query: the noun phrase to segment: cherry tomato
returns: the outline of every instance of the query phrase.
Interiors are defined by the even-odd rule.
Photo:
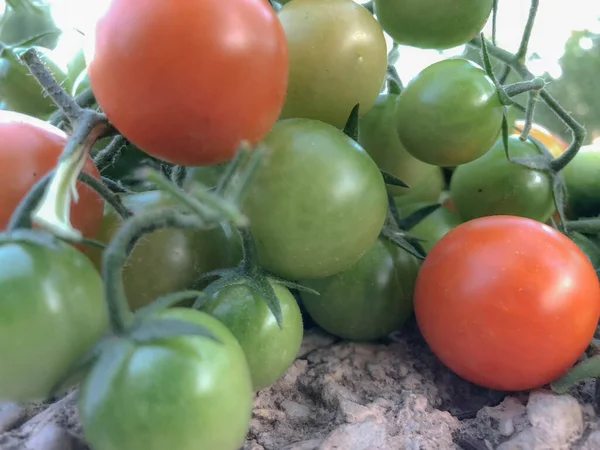
[[[493,0],[374,0],[374,10],[383,29],[399,44],[428,49],[446,49],[467,43],[481,31],[488,19],[492,10]]]
[[[278,122],[264,140],[264,145],[271,151],[263,160],[246,194],[243,209],[249,220],[251,232],[254,238],[260,264],[265,268],[281,276],[292,279],[325,277],[344,270],[357,261],[376,239],[382,228],[387,210],[387,198],[385,185],[377,165],[359,145],[340,130],[323,122],[307,119],[289,119]]]
[[[541,142],[550,152],[555,157],[559,156],[567,149],[568,145],[559,137],[553,134],[547,129],[537,123],[533,123],[529,133],[529,135]],[[520,135],[525,123],[523,120],[517,120],[514,124],[513,134],[517,134]]]
[[[359,260],[345,271],[326,278],[315,280],[302,280],[300,284],[318,291],[320,296],[302,292],[301,296],[304,306],[311,317],[317,324],[332,334],[345,339],[358,340],[372,340],[382,338],[403,325],[413,312],[413,293],[415,282],[420,265],[420,261],[385,238],[378,238]]]
[[[488,152],[480,158],[456,168],[450,182],[450,192],[459,216],[464,220],[490,215],[513,215],[527,217],[543,222],[547,221],[555,211],[552,189],[552,182],[549,175],[541,171],[533,170],[511,162],[507,159],[501,137]],[[521,141],[517,135],[511,135],[508,140],[509,153],[511,157],[523,157],[539,155],[540,151],[532,141]]]
[[[148,304],[160,296],[188,288],[204,273],[216,269],[229,267],[236,264],[242,256],[239,237],[234,235],[228,240],[224,226],[207,230],[198,230],[171,228],[157,230],[144,236],[133,249],[122,272],[126,295],[130,306],[136,309]],[[122,197],[123,204],[135,214],[149,209],[176,204],[173,200],[161,191],[148,191],[126,195]],[[117,231],[122,221],[120,217],[111,207],[107,205],[101,226],[95,239],[107,244]],[[101,271],[102,250],[90,246],[85,252]]]
[[[395,120],[400,139],[407,151],[420,161],[439,166],[454,166],[472,161],[486,153],[494,143],[500,131],[503,113],[495,85],[482,68],[468,60],[460,58],[451,58],[432,64],[419,73],[404,89],[398,101]]]
[[[278,14],[286,35],[289,49],[290,65],[289,84],[281,118],[308,118],[320,120],[341,128],[345,125],[351,111],[356,104],[360,104],[359,114],[364,114],[371,108],[381,89],[387,69],[387,52],[385,38],[381,27],[369,11],[352,0],[293,0],[285,5]]]
[[[180,0],[176,1],[148,0],[142,4],[135,0],[112,0],[98,22],[91,38],[92,48],[87,56],[89,80],[97,101],[111,122],[136,146],[161,160],[184,165],[201,165],[221,162],[231,158],[243,139],[255,144],[264,137],[278,117],[284,102],[288,75],[288,58],[285,35],[274,11],[266,0],[229,0],[225,8],[222,0]]]
[[[188,335],[163,338],[139,344],[133,343],[109,389],[99,393],[90,386],[89,378],[82,384],[78,399],[78,411],[86,441],[96,450],[196,450],[200,449],[237,450],[241,447],[250,422],[253,394],[249,371],[242,348],[227,328],[216,319],[202,312],[181,308],[173,308],[160,313],[156,317],[187,321],[204,326],[216,336],[221,342],[201,336]]]
[[[56,249],[34,244],[13,242],[0,245],[0,333],[0,358],[3,362],[0,368],[0,400],[23,403],[34,400],[45,400],[56,383],[60,381],[68,369],[104,332],[108,324],[108,315],[101,278],[87,258],[72,246],[58,241]]]
[[[5,228],[15,208],[33,185],[43,176],[55,167],[59,156],[67,141],[67,136],[63,131],[41,120],[15,112],[0,111],[0,164],[3,187],[0,193],[0,227]],[[102,218],[103,200],[96,192],[82,183],[78,182],[79,201],[71,205],[71,220],[74,227],[82,232],[84,236],[90,238],[94,236]],[[91,158],[87,157],[83,171],[97,178],[101,177]]]
[[[251,373],[254,389],[259,390],[273,384],[289,368],[296,358],[302,342],[303,328],[301,313],[295,298],[285,286],[271,283],[282,309],[282,328],[279,327],[263,296],[248,284],[239,284],[229,285],[213,293],[202,306],[201,310],[221,320],[237,339],[245,353]]]
[[[415,158],[407,152],[398,137],[395,126],[394,115],[398,95],[392,94],[381,94],[369,112],[359,120],[358,135],[358,142],[370,155],[378,165],[382,169],[404,181],[410,188],[387,186],[388,192],[395,196],[402,196],[404,202],[409,203],[419,201],[436,202],[444,187],[444,178],[440,168],[425,163]]]
[[[581,148],[575,157],[566,167],[562,172],[564,177],[568,198],[568,211],[570,216],[574,218],[585,217],[594,217],[600,215],[600,146],[596,145],[589,145]]]
[[[462,222],[455,212],[444,206],[442,206],[431,213],[414,226],[408,230],[412,236],[426,240],[421,242],[421,246],[428,253],[434,245],[446,234]],[[428,205],[426,202],[415,203],[411,204],[399,204],[398,198],[394,198],[401,218],[405,218],[420,209]]]
[[[415,313],[422,334],[434,353],[453,371],[467,380],[487,388],[514,391],[536,388],[553,380],[569,369],[586,348],[594,333],[600,314],[600,285],[594,269],[585,254],[567,237],[549,226],[527,218],[512,216],[488,216],[461,224],[444,236],[431,250],[422,265],[415,287]]]

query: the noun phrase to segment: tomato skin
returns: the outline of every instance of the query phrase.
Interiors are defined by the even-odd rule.
[[[545,222],[551,217],[555,210],[550,176],[543,172],[534,170],[512,163],[507,159],[501,137],[486,154],[476,160],[458,167],[454,171],[450,184],[450,193],[459,216],[464,220],[490,215],[513,215],[525,217]],[[539,155],[540,151],[532,141],[521,141],[517,135],[511,135],[508,140],[509,153],[511,157],[527,157]]]
[[[426,252],[429,252],[434,245],[446,234],[452,229],[459,225],[461,221],[457,214],[445,206],[442,206],[434,211],[409,230],[408,230],[412,236],[426,240],[420,244]],[[402,205],[397,202],[398,198],[394,198],[401,218],[405,218],[420,209],[428,205],[428,203],[424,202]]]
[[[190,335],[159,339],[143,344],[134,344],[111,387],[101,396],[90,393],[87,379],[82,385],[78,400],[78,409],[85,438],[95,450],[163,450],[169,448],[180,450],[197,450],[201,449],[236,450],[242,445],[250,421],[253,395],[248,367],[241,347],[224,325],[208,315],[191,309],[173,308],[160,313],[157,317],[183,320],[206,326],[223,342],[219,343],[204,337]]]
[[[392,94],[380,94],[370,111],[359,119],[358,136],[358,142],[369,154],[380,168],[404,181],[410,188],[387,186],[388,193],[395,196],[402,196],[405,202],[426,201],[436,202],[444,187],[444,178],[440,168],[420,161],[408,153],[400,141],[395,126],[394,116],[398,95]]]
[[[529,135],[541,142],[550,152],[555,157],[559,156],[568,148],[568,144],[564,142],[561,138],[554,134],[544,127],[536,123],[533,123],[530,130]],[[526,122],[522,120],[517,120],[514,124],[513,134],[520,135]]]
[[[377,238],[383,225],[387,210],[387,196],[384,181],[376,164],[359,145],[340,130],[325,123],[308,119],[288,119],[277,123],[263,141],[270,152],[263,160],[245,196],[243,210],[250,222],[250,229],[255,241],[259,262],[265,268],[282,277],[293,279],[325,277],[344,270],[358,260]]]
[[[476,36],[483,28],[492,10],[493,0],[374,0],[374,10],[384,30],[399,44],[428,49],[446,49],[464,44]]]
[[[352,0],[295,0],[283,6],[278,15],[286,34],[289,51],[290,73],[286,99],[280,118],[309,118],[323,121],[343,129],[353,107],[360,103],[359,114],[364,114],[371,108],[381,89],[387,69],[387,52],[385,38],[381,27],[369,11]]]
[[[301,346],[303,335],[303,326],[301,313],[295,298],[287,288],[281,285],[271,283],[282,309],[282,329],[278,325],[276,319],[259,293],[246,284],[230,285],[212,294],[203,305],[201,309],[221,321],[229,329],[239,342],[246,356],[252,378],[254,390],[260,390],[274,383],[293,363]]]
[[[108,315],[101,278],[87,258],[72,246],[59,241],[57,250],[27,243],[10,243],[0,245],[0,359],[4,362],[0,369],[0,400],[22,403],[35,400],[45,400],[53,387],[65,374],[70,365],[96,341],[106,329],[108,324]]]
[[[224,228],[220,227],[208,230],[198,230],[169,228],[158,230],[144,236],[136,245],[130,254],[122,271],[125,292],[130,306],[137,309],[148,304],[162,295],[189,288],[200,275],[211,270],[229,267],[236,264],[241,258],[241,244],[236,233],[229,239],[225,236]],[[162,206],[177,205],[177,203],[161,191],[147,191],[122,196],[123,204],[134,214]],[[111,207],[107,206],[96,240],[107,244],[122,224],[122,219]],[[90,247],[85,251],[97,268],[101,271],[102,250],[94,247]]]
[[[278,117],[285,98],[288,74],[288,56],[284,33],[275,13],[266,0],[231,0],[225,9],[221,0],[182,0],[175,2],[147,0],[142,8],[137,0],[112,0],[97,25],[91,40],[92,48],[87,56],[89,80],[97,101],[109,119],[121,133],[137,147],[162,160],[183,165],[198,165],[222,162],[232,158],[242,139],[254,144],[264,137]]]
[[[303,280],[299,283],[320,292],[319,296],[303,292],[301,295],[304,306],[311,317],[317,324],[333,335],[346,339],[362,341],[379,339],[402,327],[413,311],[413,290],[420,264],[417,259],[384,238],[379,238],[357,262],[345,271],[323,279]]]
[[[593,267],[584,253],[567,237],[551,227],[531,219],[513,216],[489,216],[463,223],[444,236],[431,250],[422,265],[415,287],[415,313],[421,332],[432,350],[444,364],[461,377],[487,388],[514,391],[536,388],[550,382],[568,370],[586,348],[594,333],[600,314],[600,286]]]
[[[395,121],[400,139],[407,151],[420,161],[439,166],[454,166],[472,161],[486,153],[494,143],[500,130],[503,114],[501,104],[493,82],[481,67],[470,61],[460,58],[450,58],[430,65],[418,74],[405,88],[400,96],[396,109]]]
[[[564,179],[567,192],[568,213],[572,218],[589,217],[594,217],[600,215],[600,146],[596,145],[582,146],[574,159],[568,164],[562,172]]]
[[[0,164],[3,187],[0,193],[0,228],[5,229],[14,210],[34,184],[47,173],[54,168],[67,141],[67,135],[59,129],[39,119],[15,112],[7,111],[0,111]],[[81,182],[76,183],[80,201],[71,204],[71,221],[74,227],[82,232],[84,236],[90,238],[94,236],[102,219],[103,200],[96,192]],[[100,175],[92,159],[87,157],[83,170],[99,180]]]

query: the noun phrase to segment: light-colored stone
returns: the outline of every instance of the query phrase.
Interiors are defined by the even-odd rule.
[[[84,444],[77,438],[62,428],[54,424],[50,423],[45,426],[38,429],[35,433],[30,436],[25,445],[26,450],[84,450],[85,448]]]
[[[348,424],[337,428],[319,445],[318,450],[386,450],[390,448],[387,443],[387,430],[385,424],[377,421],[366,421],[354,424]]]
[[[24,416],[24,410],[16,404],[12,403],[2,403],[0,406],[0,433],[11,429],[16,424],[21,421]]]

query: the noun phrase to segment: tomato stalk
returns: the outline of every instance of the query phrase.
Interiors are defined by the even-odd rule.
[[[122,151],[125,147],[127,143],[126,139],[120,134],[114,137],[111,141],[105,148],[98,152],[94,159],[94,162],[98,168],[99,172],[101,172],[108,167],[113,164],[120,155]]]
[[[503,86],[503,90],[509,97],[513,97],[526,92],[538,91],[544,88],[546,83],[541,77],[533,78],[535,79],[519,82],[518,82]]]

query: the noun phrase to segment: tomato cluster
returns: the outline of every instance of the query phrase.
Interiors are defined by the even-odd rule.
[[[92,95],[93,106],[110,124],[109,137],[85,143],[83,170],[105,190],[77,182],[78,197],[59,214],[97,246],[70,245],[20,217],[40,180],[65,167],[64,148],[75,139],[55,124],[56,108],[17,60],[26,47],[6,46],[0,64],[0,157],[2,171],[0,257],[0,360],[12,362],[0,368],[0,399],[21,402],[43,399],[80,382],[78,409],[85,437],[94,449],[149,450],[166,448],[236,450],[247,433],[254,392],[274,384],[294,362],[303,338],[302,308],[319,327],[340,338],[359,341],[383,339],[414,316],[429,347],[452,371],[472,382],[494,389],[519,390],[543,386],[566,372],[587,348],[600,316],[600,238],[592,232],[568,233],[561,221],[600,215],[599,148],[584,147],[562,172],[551,165],[569,146],[540,125],[505,119],[509,96],[488,70],[465,58],[451,58],[429,65],[401,89],[386,44],[386,34],[397,43],[425,49],[444,49],[467,43],[481,31],[491,12],[494,1],[375,0],[371,11],[353,0],[228,0],[145,1],[111,0],[88,38],[88,46],[63,74],[47,60],[57,82],[71,95]],[[231,195],[242,149],[262,156],[240,195]],[[170,177],[167,186],[134,178],[145,163],[161,167]],[[568,195],[565,208],[556,194],[564,184]]]

